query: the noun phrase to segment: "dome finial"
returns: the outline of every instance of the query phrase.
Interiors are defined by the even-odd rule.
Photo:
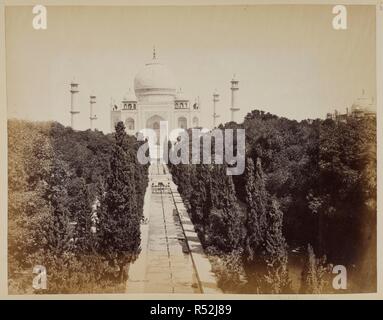
[[[153,47],[153,60],[157,59],[156,58],[156,49],[154,45]]]

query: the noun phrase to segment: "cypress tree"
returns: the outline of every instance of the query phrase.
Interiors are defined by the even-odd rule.
[[[235,193],[233,181],[231,176],[226,175],[226,167],[223,165],[214,165],[211,174],[211,194],[209,199],[211,202],[210,208],[211,214],[209,219],[210,225],[210,235],[212,244],[223,253],[229,253],[237,249],[242,245],[243,235],[242,229],[243,225]]]
[[[45,235],[45,249],[55,255],[61,255],[64,253],[72,251],[74,246],[73,235],[73,231],[71,227],[70,211],[68,209],[68,200],[69,198],[67,193],[68,179],[68,169],[64,162],[57,158],[52,158],[52,172],[48,180],[48,186],[45,196],[49,203],[52,213],[46,224],[41,225],[41,233]]]
[[[204,169],[202,164],[196,164],[194,172],[194,176],[191,182],[193,190],[193,195],[190,199],[190,202],[192,210],[192,216],[193,222],[199,224],[201,227],[203,223],[203,204],[206,200],[206,190],[205,185],[206,173]]]
[[[286,241],[282,233],[283,218],[283,214],[279,207],[278,201],[274,198],[270,200],[270,203],[268,213],[268,225],[265,237],[265,261],[266,265],[265,286],[266,292],[275,294],[291,292],[291,281],[289,280],[287,264],[288,260],[287,246]]]
[[[134,178],[134,163],[131,162],[131,155],[127,154],[127,137],[123,123],[119,122],[116,126],[115,141],[110,162],[111,173],[107,183],[106,195],[100,211],[100,228],[101,242],[100,249],[112,266],[118,265],[119,269],[119,281],[121,282],[127,279],[127,272],[126,268],[127,264],[133,262],[137,257],[140,251],[140,214],[137,208]]]
[[[246,176],[246,184],[245,186],[246,194],[247,216],[245,225],[246,227],[246,232],[244,254],[244,266],[250,283],[254,283],[256,287],[260,285],[256,283],[259,279],[258,273],[263,274],[265,271],[261,262],[261,256],[264,250],[264,244],[267,221],[267,205],[269,196],[266,190],[264,177],[261,164],[260,159],[257,159],[257,166],[255,171],[253,159],[249,158],[247,159]]]

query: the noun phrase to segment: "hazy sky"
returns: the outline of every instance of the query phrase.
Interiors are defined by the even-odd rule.
[[[69,85],[74,76],[80,85],[79,101],[81,112],[78,117],[82,129],[89,128],[89,95],[93,92],[97,97],[95,112],[99,118],[94,125],[105,132],[110,132],[110,98],[114,97],[117,103],[133,84],[134,75],[151,59],[153,44],[157,49],[157,56],[174,74],[178,84],[193,102],[196,96],[200,96],[202,125],[210,127],[212,123],[212,93],[216,88],[221,96],[217,111],[221,115],[220,122],[230,120],[230,80],[235,72],[240,83],[239,97],[240,117],[255,108],[293,119],[322,118],[335,108],[344,111],[365,90],[368,95],[376,98],[375,43],[375,6],[347,6],[348,20],[348,29],[340,31],[332,30],[332,6],[307,5],[285,6],[278,5],[257,6],[164,7],[48,7],[48,29],[36,31],[32,27],[32,7],[6,7],[6,46],[8,117],[34,120],[56,120],[66,125],[70,123],[70,98]]]

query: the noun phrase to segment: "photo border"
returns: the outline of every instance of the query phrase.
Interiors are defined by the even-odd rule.
[[[322,294],[318,295],[308,294],[221,294],[154,294],[150,293],[134,294],[129,293],[119,294],[54,294],[32,295],[8,295],[7,255],[7,196],[8,192],[7,181],[7,112],[6,83],[5,12],[6,7],[17,6],[30,6],[38,4],[49,6],[175,6],[203,6],[218,5],[222,6],[237,5],[332,5],[340,4],[346,5],[376,5],[376,47],[377,125],[377,195],[383,194],[383,121],[382,117],[383,111],[383,1],[366,0],[362,1],[351,0],[335,1],[306,0],[302,1],[265,1],[250,0],[244,1],[222,0],[172,0],[154,0],[150,1],[128,0],[41,0],[34,1],[27,0],[0,0],[0,112],[0,169],[2,173],[0,185],[1,226],[0,237],[0,299],[39,299],[76,299],[97,300],[122,299],[131,300],[135,299],[152,300],[160,299],[165,300],[181,300],[185,299],[198,300],[245,300],[286,299],[290,300],[299,299],[332,299],[336,300],[351,299],[383,299],[383,284],[383,251],[382,212],[383,206],[382,197],[377,196],[377,293],[345,294]]]

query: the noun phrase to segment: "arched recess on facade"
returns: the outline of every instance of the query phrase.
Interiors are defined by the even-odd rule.
[[[154,115],[147,119],[146,124],[146,128],[148,129],[152,129],[155,131],[157,138],[157,143],[158,143],[160,136],[160,122],[162,121],[166,121],[161,116],[157,115]]]
[[[182,116],[178,118],[178,128],[185,129],[187,129],[187,119],[184,117]]]
[[[135,122],[133,118],[127,118],[125,121],[125,126],[127,130],[135,130]]]

